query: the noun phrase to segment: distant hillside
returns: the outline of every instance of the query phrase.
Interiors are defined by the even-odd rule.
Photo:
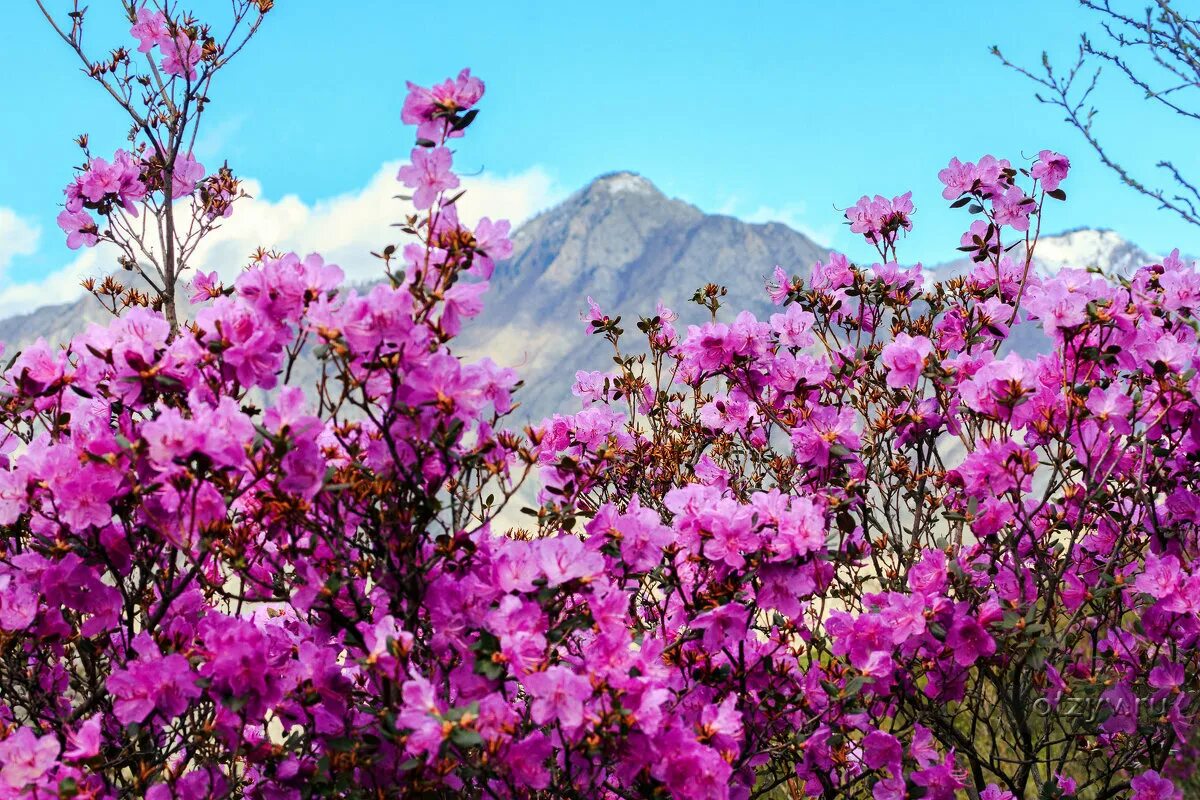
[[[763,287],[777,263],[790,272],[804,272],[828,251],[782,223],[749,224],[728,216],[706,214],[686,202],[665,197],[648,179],[625,171],[602,176],[554,208],[530,220],[515,233],[513,258],[498,267],[482,318],[467,330],[459,346],[473,355],[489,355],[504,363],[518,366],[529,387],[523,397],[525,418],[535,420],[572,405],[569,389],[576,369],[606,369],[612,365],[608,343],[585,335],[581,316],[590,295],[609,315],[620,315],[632,335],[639,315],[652,315],[660,299],[678,312],[684,321],[701,321],[706,313],[687,299],[706,282],[728,286],[727,307],[766,311],[770,304]]]

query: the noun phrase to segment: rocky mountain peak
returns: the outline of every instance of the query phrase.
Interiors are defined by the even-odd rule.
[[[597,177],[584,191],[591,192],[606,192],[613,195],[628,194],[655,196],[661,197],[662,193],[651,181],[635,172],[629,171],[614,171]]]

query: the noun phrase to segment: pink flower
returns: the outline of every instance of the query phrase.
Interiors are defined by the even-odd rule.
[[[100,753],[101,743],[103,714],[95,714],[82,723],[76,731],[67,733],[68,744],[73,748],[63,754],[66,760],[75,761],[86,761]]]
[[[148,53],[156,46],[168,39],[166,20],[163,14],[156,10],[142,6],[136,11],[136,22],[132,27],[129,33],[139,40],[138,52],[143,53]]]
[[[728,433],[735,433],[741,430],[748,424],[752,417],[752,409],[745,396],[739,392],[732,395],[718,394],[702,407],[699,414],[700,421],[709,429],[722,431]]]
[[[877,194],[873,199],[865,195],[845,213],[852,232],[862,234],[869,242],[892,241],[900,230],[912,230],[911,216],[914,210],[911,198],[911,191],[889,200]]]
[[[415,148],[411,155],[412,163],[401,168],[396,177],[407,186],[416,190],[413,196],[413,205],[419,210],[430,209],[440,192],[459,187],[459,178],[451,171],[452,159],[451,151],[443,146],[434,148]]]
[[[981,191],[988,197],[1002,192],[1012,185],[1012,165],[1007,159],[997,159],[990,155],[986,155],[979,159],[976,169],[977,177],[981,184]]]
[[[461,330],[463,318],[473,318],[482,312],[484,305],[482,296],[488,290],[488,282],[470,283],[459,281],[445,293],[444,310],[440,321],[443,332],[451,336],[457,335]]]
[[[862,744],[864,762],[869,769],[878,769],[886,767],[894,774],[899,774],[903,758],[903,751],[900,741],[890,734],[880,730],[872,730],[864,738]]]
[[[205,176],[205,170],[202,164],[196,161],[190,152],[186,154],[181,153],[176,156],[172,174],[172,198],[176,199],[190,195],[194,192],[197,185]]]
[[[1133,586],[1135,590],[1148,594],[1156,599],[1163,599],[1175,593],[1183,576],[1178,558],[1174,555],[1158,556],[1153,553],[1148,553],[1145,560],[1145,566],[1142,572],[1135,577]]]
[[[38,738],[31,728],[20,727],[0,744],[0,783],[12,790],[19,790],[39,781],[56,765],[61,747],[52,732]]]
[[[940,550],[927,550],[921,559],[909,571],[907,580],[909,587],[914,593],[927,598],[941,592],[946,585],[947,573],[947,561],[945,553]]]
[[[507,220],[492,221],[489,217],[482,217],[476,226],[474,233],[476,251],[470,272],[485,280],[492,276],[496,261],[503,261],[511,256],[513,249],[512,243],[509,238],[510,224]]]
[[[1017,232],[1023,232],[1029,229],[1029,216],[1038,209],[1033,199],[1028,197],[1019,187],[1014,185],[993,193],[991,199],[993,210],[993,215],[996,225],[1010,227]]]
[[[979,658],[992,655],[996,650],[996,643],[974,616],[965,614],[958,617],[947,633],[946,643],[953,651],[954,660],[962,667],[972,666]]]
[[[536,724],[558,723],[568,730],[574,730],[584,723],[584,702],[592,696],[593,690],[587,678],[563,666],[555,665],[543,671],[529,674],[522,680],[526,690],[533,699],[531,706],[531,716]]]
[[[894,592],[890,597],[888,606],[883,612],[883,618],[891,628],[891,638],[893,643],[899,645],[926,632],[926,600],[921,594],[906,595]]]
[[[1131,779],[1130,786],[1133,790],[1132,800],[1179,800],[1183,796],[1181,791],[1175,787],[1173,783],[1154,770],[1149,770]]]
[[[200,42],[192,40],[185,31],[181,29],[173,37],[167,36],[160,39],[159,46],[163,53],[161,67],[169,75],[184,77],[189,81],[195,81],[197,76],[195,67],[200,61],[204,49]]]
[[[471,75],[469,69],[463,69],[458,76],[428,89],[408,82],[409,92],[403,104],[401,118],[405,124],[416,125],[418,138],[440,143],[443,138],[454,138],[463,136],[463,131],[450,130],[448,119],[437,114],[453,113],[469,110],[482,98],[485,89],[483,81]]]
[[[536,554],[536,562],[546,580],[546,585],[553,587],[578,579],[592,579],[604,571],[604,559],[599,553],[589,548],[585,542],[576,536],[565,534],[545,539],[537,543]]]
[[[961,163],[958,158],[952,158],[948,166],[938,173],[938,178],[945,186],[942,195],[946,200],[953,200],[970,191],[978,177],[978,172],[974,163]]]
[[[31,585],[29,578],[22,572],[0,572],[0,630],[13,632],[27,629],[35,621],[39,609],[40,597],[35,584]]]
[[[1086,407],[1098,420],[1108,423],[1116,433],[1129,434],[1132,429],[1127,417],[1133,409],[1133,400],[1116,386],[1106,389],[1094,388],[1087,394]]]
[[[769,320],[772,330],[777,334],[780,344],[790,347],[804,348],[813,344],[815,339],[811,331],[816,319],[812,313],[804,310],[797,304],[792,304],[787,306],[783,314],[773,314]]]
[[[195,682],[196,676],[186,658],[174,652],[166,656],[144,656],[128,663],[125,668],[114,670],[107,680],[107,687],[114,697],[113,709],[118,721],[125,725],[136,722],[140,723],[152,714],[158,711],[166,721],[187,711],[191,700],[200,696],[201,691]]]
[[[791,290],[791,281],[786,271],[781,266],[775,265],[773,272],[773,277],[771,281],[767,283],[768,292],[773,304],[778,306],[783,304]]]
[[[197,271],[191,283],[192,293],[189,299],[194,305],[207,300],[213,299],[221,295],[223,288],[220,284],[216,270],[207,273]]]
[[[840,253],[832,252],[827,264],[817,261],[810,270],[810,283],[812,288],[819,291],[833,291],[850,285],[853,281],[854,274],[847,257]]]
[[[58,225],[67,235],[67,246],[73,250],[77,249],[81,246],[88,247],[96,246],[98,239],[98,228],[95,221],[89,212],[83,209],[74,212],[67,210],[60,212],[57,218]]]
[[[885,383],[892,388],[915,388],[924,368],[926,359],[933,350],[933,342],[923,335],[914,337],[905,333],[899,333],[894,340],[884,347],[881,356],[882,363],[888,370]]]
[[[67,210],[74,212],[81,209],[85,200],[94,207],[107,201],[122,206],[128,214],[137,216],[135,203],[145,197],[148,190],[141,178],[142,170],[141,164],[128,152],[118,149],[111,164],[103,158],[93,158],[73,185],[67,189]]]
[[[1070,165],[1069,159],[1065,156],[1050,150],[1041,150],[1038,159],[1031,169],[1030,174],[1033,178],[1041,181],[1042,188],[1048,192],[1057,190],[1061,182],[1066,178]]]

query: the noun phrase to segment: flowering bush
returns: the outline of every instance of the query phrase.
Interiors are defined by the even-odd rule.
[[[620,322],[592,303],[586,330],[613,343],[617,370],[576,374],[582,409],[520,432],[505,429],[519,382],[512,370],[456,356],[453,336],[477,313],[492,270],[511,252],[506,222],[459,222],[452,146],[476,119],[484,83],[466,71],[430,89],[411,85],[401,118],[418,129],[416,147],[397,179],[413,192],[408,245],[381,248],[383,280],[366,292],[343,288],[341,270],[318,257],[264,252],[228,287],[210,272],[193,279],[194,321],[173,325],[174,283],[152,299],[163,311],[113,301],[114,323],[93,327],[60,350],[39,342],[13,358],[0,384],[0,797],[199,798],[414,797],[753,798],[783,789],[796,796],[1169,798],[1186,763],[1199,679],[1197,383],[1200,277],[1176,255],[1124,277],[1076,271],[1041,277],[1032,267],[1046,197],[1062,199],[1067,159],[1045,150],[1027,171],[990,157],[943,170],[946,197],[975,217],[961,243],[974,265],[967,276],[927,284],[920,266],[900,267],[896,249],[915,212],[910,196],[859,200],[846,218],[881,257],[867,268],[835,253],[802,281],[778,269],[769,293],[780,309],[763,322],[747,311],[722,322],[716,286],[696,293],[713,319],[679,332],[667,307],[637,323],[645,344],[629,351]],[[155,217],[192,194],[204,171],[179,153],[165,174],[146,155],[91,160],[68,190],[64,229],[77,245],[96,244],[100,224],[152,202]],[[203,80],[207,62],[187,55],[196,30],[152,9],[130,7],[132,34],[173,81]],[[502,533],[491,526],[532,470],[543,486],[529,525]],[[1001,354],[1015,327],[1039,324],[1049,338],[1043,355]],[[293,364],[306,356],[322,365],[316,386],[293,386]],[[211,191],[195,208],[199,219],[219,218]]]

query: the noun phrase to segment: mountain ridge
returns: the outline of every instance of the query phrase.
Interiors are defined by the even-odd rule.
[[[627,169],[601,174],[557,205],[534,215],[513,232],[513,256],[498,265],[481,316],[465,329],[455,348],[467,358],[489,356],[501,364],[518,367],[528,384],[523,415],[528,422],[570,406],[569,386],[576,369],[603,369],[612,362],[605,341],[587,336],[581,317],[590,296],[608,313],[631,321],[654,310],[660,300],[681,315],[680,325],[704,320],[708,313],[688,300],[696,289],[710,282],[728,287],[725,308],[768,314],[771,308],[764,287],[777,263],[790,274],[805,274],[814,261],[827,257],[828,249],[780,222],[749,223],[726,214],[710,214],[683,200],[668,197],[648,178]],[[1050,272],[1066,266],[1094,266],[1125,273],[1156,258],[1109,229],[1076,228],[1040,238],[1039,265]],[[64,342],[93,322],[102,323],[111,317],[93,298],[85,295],[77,300],[40,307],[25,314],[0,319],[0,342],[7,342],[9,355],[40,336],[53,343]],[[929,268],[933,276],[944,276],[969,268],[969,260],[961,259]]]

